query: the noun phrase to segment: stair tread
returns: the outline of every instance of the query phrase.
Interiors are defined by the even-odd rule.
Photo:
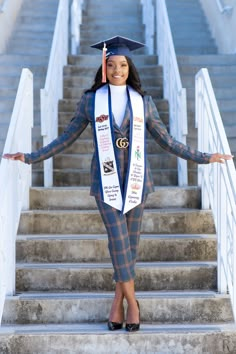
[[[16,268],[19,269],[41,269],[39,268],[46,269],[53,269],[57,268],[66,269],[70,268],[77,269],[110,269],[112,266],[112,264],[108,262],[99,263],[95,262],[91,263],[81,263],[77,262],[76,264],[74,263],[16,263]],[[199,262],[193,261],[189,262],[183,261],[178,262],[137,262],[137,268],[160,268],[185,267],[183,268],[190,267],[202,267],[206,268],[211,267],[215,267],[218,263],[215,261],[197,261]]]
[[[6,299],[11,301],[26,300],[52,300],[57,300],[81,299],[110,299],[114,297],[114,292],[109,291],[99,292],[85,292],[87,291],[82,292],[74,291],[66,292],[60,293],[62,292],[32,292],[22,292],[13,296],[6,296]],[[218,292],[209,290],[195,291],[184,290],[180,291],[171,290],[169,291],[150,291],[136,291],[137,299],[146,299],[153,298],[151,299],[174,298],[180,298],[178,299],[187,298],[229,298],[229,294],[219,294]]]
[[[82,235],[74,234],[59,235],[59,234],[55,235],[49,234],[30,234],[24,235],[21,234],[17,235],[17,241],[28,240],[69,240],[67,241],[74,240],[107,240],[107,235],[105,234],[94,234],[86,234]],[[184,239],[182,240],[191,239],[216,239],[216,235],[214,234],[159,234],[141,234],[141,239],[159,239],[157,240],[164,239],[177,240]]]
[[[49,210],[43,210],[45,209],[40,210],[34,209],[36,210],[23,210],[22,212],[23,216],[25,214],[58,214],[56,215],[65,214],[85,214],[83,213],[90,214],[99,214],[98,210],[72,210],[68,209],[62,210],[53,209]],[[185,208],[178,207],[174,208],[170,208],[151,209],[145,209],[145,213],[152,213],[154,212],[159,214],[160,213],[181,213],[187,213],[189,214],[194,212],[203,213],[211,213],[211,211],[210,210],[206,210],[190,208]]]
[[[110,336],[114,335],[115,337],[123,334],[123,331],[119,332],[121,334],[115,333],[108,333],[106,323],[84,323],[80,324],[46,324],[12,325],[7,325],[5,324],[1,326],[1,334],[10,334],[14,333],[15,335],[20,334],[36,334],[40,335],[49,336],[53,333],[64,334],[62,333],[85,334],[93,334],[97,335],[102,334],[106,334]],[[224,324],[159,324],[155,324],[151,323],[149,324],[143,324],[141,325],[139,333],[151,333],[155,332],[159,333],[180,332],[216,332],[214,331],[220,332],[224,331],[227,332],[231,331],[236,332],[236,326],[234,323]]]

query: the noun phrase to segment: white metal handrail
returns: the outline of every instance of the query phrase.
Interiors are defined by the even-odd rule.
[[[0,209],[0,324],[2,318],[3,308],[6,295],[13,295],[15,292],[15,249],[16,237],[20,216],[21,210],[29,208],[29,190],[31,183],[31,166],[18,162],[2,159],[0,166],[0,198],[1,202]],[[12,114],[4,149],[4,153],[9,153],[19,151],[31,152],[31,131],[33,124],[33,74],[27,69],[23,69]]]
[[[218,292],[225,293],[229,292],[232,304],[234,316],[236,320],[236,240],[235,236],[236,228],[236,172],[234,164],[232,160],[223,165],[219,164],[199,165],[198,170],[198,182],[202,192],[202,209],[212,209],[216,227],[218,248],[218,267],[217,271],[218,277]],[[212,153],[217,152],[224,154],[231,154],[223,124],[207,69],[201,69],[196,76],[196,123],[198,130],[198,146],[199,150]]]
[[[58,136],[58,100],[63,97],[63,69],[67,62],[68,48],[68,37],[69,5],[68,0],[60,0],[57,15],[54,34],[50,54],[48,69],[44,88],[40,90],[41,106],[41,133],[43,137],[43,145],[45,146]],[[49,187],[53,185],[53,161],[52,158],[44,161],[44,186]]]
[[[223,2],[223,0],[216,0],[216,1],[219,11],[223,14],[231,15],[233,10],[233,7],[229,5],[225,5]]]
[[[169,102],[169,114],[170,132],[173,137],[184,144],[186,144],[186,137],[188,132],[187,115],[186,90],[182,85],[173,42],[165,0],[156,0],[156,11],[157,33],[157,52],[159,59],[159,64],[163,66],[164,76],[164,96]],[[185,160],[178,158],[178,184],[181,186],[188,184],[187,163]]]
[[[142,8],[142,21],[145,26],[145,43],[147,47],[148,51],[149,56],[150,55],[154,54],[154,43],[155,23],[155,17],[154,4],[152,0],[141,0]]]
[[[71,20],[70,28],[71,42],[71,53],[72,55],[76,55],[79,47],[80,41],[80,26],[82,22],[82,13],[84,2],[84,0],[73,0],[71,4],[71,11],[70,9],[71,16],[70,14]]]

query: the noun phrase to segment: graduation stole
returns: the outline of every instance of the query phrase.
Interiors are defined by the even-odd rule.
[[[128,102],[131,114],[130,123],[130,131],[129,142],[126,137],[115,140],[113,126],[113,117],[111,103],[110,87],[106,85],[96,91],[95,97],[94,122],[95,141],[96,151],[100,169],[100,188],[103,202],[119,210],[124,214],[142,202],[143,191],[145,176],[145,133],[144,106],[142,96],[127,85]],[[129,161],[125,184],[124,191],[121,191],[120,175],[119,170],[119,164],[116,148],[128,148],[129,145]]]

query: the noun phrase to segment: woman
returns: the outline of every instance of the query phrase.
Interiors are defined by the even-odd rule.
[[[114,270],[114,279],[116,283],[115,294],[108,321],[108,330],[115,330],[121,329],[125,320],[123,303],[124,297],[128,303],[125,329],[130,332],[140,330],[140,313],[138,301],[136,300],[134,283],[136,262],[142,216],[147,195],[154,190],[152,178],[145,152],[145,130],[148,130],[157,143],[169,152],[185,159],[204,164],[215,162],[223,162],[233,157],[229,155],[201,153],[178,142],[169,135],[159,116],[151,97],[146,95],[142,89],[138,73],[130,58],[131,51],[143,47],[142,43],[132,41],[118,36],[91,46],[103,51],[103,64],[97,72],[93,86],[85,92],[78,104],[75,115],[62,135],[48,145],[31,154],[18,153],[14,154],[5,154],[4,157],[14,160],[19,160],[28,164],[40,162],[62,151],[76,140],[90,122],[93,131],[95,150],[91,166],[91,195],[95,196],[97,204],[108,234],[108,245]]]

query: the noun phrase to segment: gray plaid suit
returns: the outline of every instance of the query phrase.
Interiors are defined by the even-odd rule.
[[[94,152],[91,165],[91,185],[90,194],[94,195],[108,234],[108,245],[114,269],[114,279],[117,281],[127,281],[134,278],[135,274],[135,265],[140,234],[140,228],[146,196],[154,190],[153,181],[148,161],[146,163],[146,177],[144,187],[144,198],[143,203],[136,207],[125,215],[123,215],[118,211],[102,202],[99,183],[99,164]],[[83,95],[77,106],[75,114],[70,123],[66,128],[63,134],[46,146],[30,154],[25,154],[25,162],[29,164],[39,162],[53,156],[62,151],[73,143],[90,123],[93,130],[94,110],[94,101],[95,95],[92,91]],[[168,133],[160,118],[154,102],[150,96],[144,96],[144,104],[146,127],[150,134],[160,146],[171,153],[182,158],[201,164],[209,163],[210,154],[200,152],[182,144],[171,137]],[[129,129],[130,113],[128,105],[127,105],[123,122],[119,128],[113,118],[113,122],[115,139],[121,137],[125,137],[129,138]],[[124,184],[128,163],[128,149],[117,149],[118,164],[120,171],[121,179]]]

